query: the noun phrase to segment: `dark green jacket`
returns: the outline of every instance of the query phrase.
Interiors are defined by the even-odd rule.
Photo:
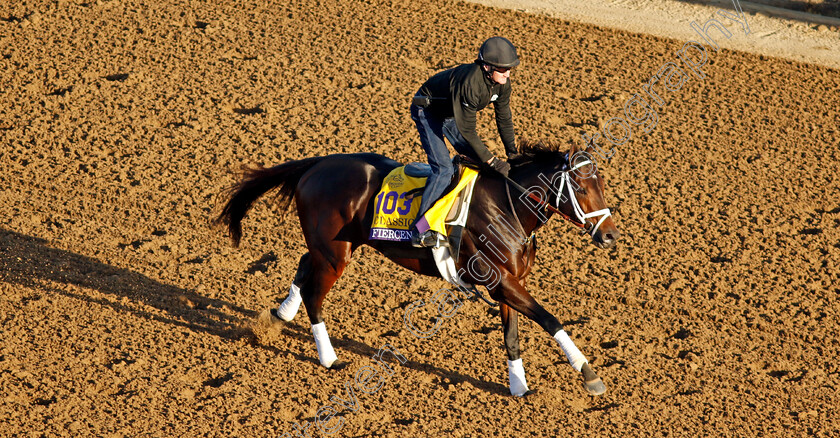
[[[514,128],[509,104],[511,91],[510,79],[503,85],[497,84],[486,76],[478,63],[463,65],[435,74],[420,87],[419,94],[434,98],[426,111],[429,115],[440,119],[453,117],[460,132],[473,148],[480,159],[486,163],[493,155],[479,137],[476,131],[476,112],[485,108],[493,101],[494,105],[496,124],[507,154],[510,155],[516,152]]]

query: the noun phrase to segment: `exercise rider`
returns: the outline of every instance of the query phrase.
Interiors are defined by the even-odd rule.
[[[411,115],[416,124],[422,146],[427,155],[432,172],[426,183],[418,216],[418,221],[442,194],[450,182],[454,172],[449,152],[444,141],[445,136],[458,153],[476,160],[507,176],[510,165],[494,156],[476,133],[476,113],[493,102],[497,127],[508,157],[517,153],[513,123],[509,104],[511,91],[510,70],[520,64],[514,45],[504,37],[492,37],[481,45],[476,61],[437,73],[425,82],[418,91],[411,105]],[[412,229],[412,245],[416,247],[435,246],[440,240],[444,245],[445,239],[433,230],[418,229],[416,221]]]

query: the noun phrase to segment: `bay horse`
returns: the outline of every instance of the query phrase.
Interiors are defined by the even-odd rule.
[[[536,250],[534,234],[553,214],[559,214],[589,233],[595,245],[605,249],[613,246],[620,235],[603,198],[604,183],[591,157],[584,151],[577,151],[574,146],[565,154],[554,144],[524,142],[520,147],[520,155],[512,160],[508,179],[490,170],[482,170],[475,185],[456,265],[464,282],[486,287],[491,298],[498,302],[509,369],[510,392],[522,397],[528,390],[519,350],[517,313],[521,313],[538,324],[559,343],[569,362],[582,376],[584,389],[593,396],[606,392],[605,385],[563,329],[560,322],[531,296],[523,285],[534,261]],[[322,315],[322,305],[327,294],[344,270],[356,247],[368,245],[399,265],[419,274],[442,278],[429,248],[414,248],[407,242],[368,240],[374,209],[374,199],[389,172],[402,164],[383,156],[372,153],[330,155],[291,161],[272,167],[255,167],[245,170],[241,180],[228,191],[229,197],[215,223],[225,224],[235,247],[242,237],[241,222],[256,200],[269,191],[275,191],[281,212],[286,211],[294,200],[308,252],[301,257],[288,297],[277,309],[271,309],[272,321],[292,320],[302,301],[310,320],[321,364],[329,368],[337,358],[328,338]],[[476,255],[483,255],[481,262],[498,275],[487,275],[487,270],[478,273],[473,262]],[[511,233],[491,232],[500,229],[499,218],[515,230]]]

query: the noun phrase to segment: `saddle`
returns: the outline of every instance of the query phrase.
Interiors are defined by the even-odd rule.
[[[480,170],[480,165],[468,157],[461,155],[456,155],[452,160],[452,165],[455,170],[451,179],[438,201],[444,198],[457,187],[459,182],[463,178],[465,169]],[[424,163],[413,162],[404,166],[406,175],[417,178],[428,178],[431,174],[431,165]],[[426,186],[424,185],[410,191],[406,195],[410,199],[421,196]],[[451,210],[445,219],[448,221],[453,219],[457,216],[458,210]],[[456,195],[459,201],[461,198],[461,193]],[[460,203],[456,200],[455,205],[460,207]]]
[[[409,241],[411,236],[409,227],[414,222],[419,211],[420,198],[424,191],[426,179],[431,175],[431,166],[423,163],[411,163],[391,171],[383,181],[383,185],[374,201],[374,214],[369,240]],[[456,156],[453,160],[453,166],[456,170],[444,193],[421,219],[428,227],[448,237],[452,253],[457,257],[458,250],[472,192],[477,175],[477,164],[462,156]]]

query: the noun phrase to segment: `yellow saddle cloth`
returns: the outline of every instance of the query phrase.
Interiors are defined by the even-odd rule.
[[[422,197],[422,193],[427,177],[413,177],[405,174],[405,165],[391,171],[384,180],[381,188],[374,201],[374,214],[369,240],[409,241],[411,236],[409,228],[418,214]],[[431,229],[446,235],[446,218],[455,203],[459,193],[477,177],[478,172],[470,168],[464,168],[459,182],[455,188],[440,199],[426,212],[425,217]]]

